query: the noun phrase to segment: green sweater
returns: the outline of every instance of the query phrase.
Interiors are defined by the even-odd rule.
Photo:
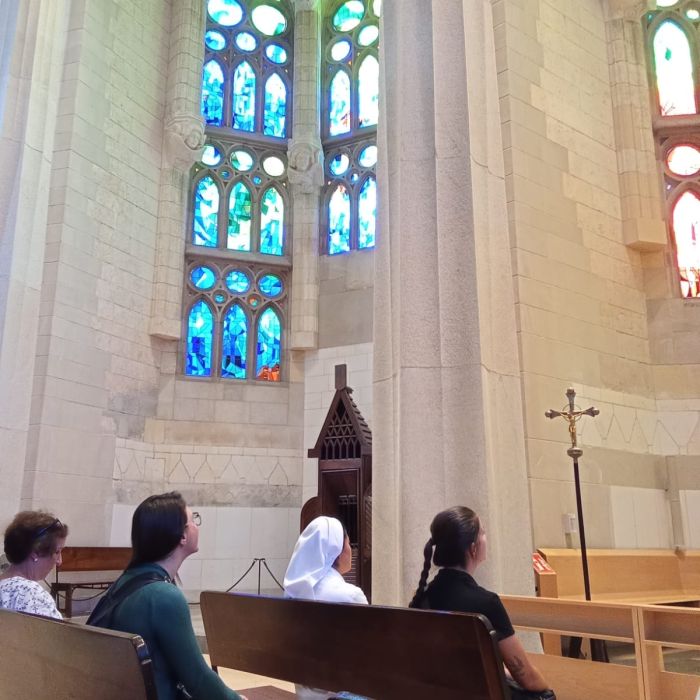
[[[113,629],[140,635],[147,644],[153,664],[158,700],[175,700],[177,684],[182,683],[195,700],[240,700],[240,696],[226,686],[216,673],[207,665],[198,646],[192,625],[188,604],[182,592],[172,583],[158,581],[141,587],[126,598],[114,611],[111,625]],[[125,571],[115,584],[115,591],[136,575],[151,571],[167,576],[167,572],[156,564],[144,564]]]

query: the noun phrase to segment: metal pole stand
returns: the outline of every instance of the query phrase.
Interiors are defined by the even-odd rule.
[[[231,592],[250,572],[257,564],[257,594],[260,595],[261,591],[261,568],[264,566],[269,575],[281,590],[285,590],[283,586],[276,578],[270,569],[264,557],[262,558],[254,558],[251,564],[241,577],[232,584],[225,592]]]

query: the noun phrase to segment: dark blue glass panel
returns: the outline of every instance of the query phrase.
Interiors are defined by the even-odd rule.
[[[348,75],[344,70],[339,70],[331,81],[330,87],[329,122],[330,120],[329,129],[330,135],[336,135],[350,132],[350,80]]]
[[[359,225],[358,236],[358,248],[369,248],[375,246],[376,218],[376,180],[371,176],[363,185],[360,191],[358,202],[358,221]]]
[[[222,50],[226,45],[226,39],[222,33],[214,30],[206,31],[205,38],[205,43],[208,48],[212,50],[217,51]]]
[[[256,37],[252,34],[248,32],[240,32],[235,39],[236,46],[243,51],[253,51],[257,46],[257,41]]]
[[[329,201],[329,232],[328,247],[330,255],[350,251],[350,197],[346,188],[344,185],[339,185],[335,190]]]
[[[283,287],[281,279],[275,275],[264,275],[258,282],[258,287],[263,294],[273,298],[279,296],[282,292]]]
[[[249,189],[241,182],[237,182],[230,192],[229,205],[227,243],[227,248],[234,250],[249,251],[251,246],[252,199]]]
[[[219,191],[217,185],[211,177],[206,177],[198,182],[195,194],[194,210],[193,243],[197,245],[216,247],[218,235],[217,225],[218,221],[219,197]]]
[[[277,44],[269,44],[265,49],[265,53],[268,59],[272,62],[276,64],[284,64],[287,60],[287,53],[285,49],[281,46]]]
[[[284,231],[284,201],[278,190],[273,187],[266,190],[261,201],[260,246],[260,252],[275,255],[283,255]]]
[[[223,88],[224,78],[222,69],[220,65],[217,61],[212,59],[205,64],[203,68],[201,103],[201,112],[207,124],[216,125],[221,126],[223,118]]]
[[[279,75],[275,73],[270,76],[266,82],[265,87],[264,110],[264,134],[280,138],[284,137],[286,132],[286,87]]]
[[[365,127],[377,124],[378,118],[378,95],[379,65],[377,60],[374,56],[370,55],[363,60],[358,73],[359,85],[358,83],[359,103],[359,127]]]
[[[226,277],[226,285],[229,290],[234,293],[244,293],[250,288],[250,282],[248,276],[240,270],[232,270]]]
[[[190,277],[192,284],[199,289],[206,290],[214,286],[216,280],[216,276],[214,272],[211,268],[204,266],[199,266],[191,270]]]
[[[202,300],[193,305],[188,317],[188,327],[185,374],[191,376],[211,376],[211,367],[213,336],[213,314],[208,305]]]
[[[240,4],[237,0],[208,0],[208,12],[212,19],[223,26],[229,27],[234,26],[241,21],[243,14],[243,10]]]
[[[255,113],[255,90],[256,76],[250,64],[245,60],[235,70],[233,84],[233,126],[238,129],[250,132],[254,131]]]
[[[256,378],[271,381],[280,381],[281,334],[281,325],[279,317],[272,308],[268,308],[261,315],[258,322],[257,345]]]
[[[246,375],[247,345],[248,323],[245,313],[240,306],[234,305],[225,313],[222,329],[222,377],[226,378],[245,379]]]

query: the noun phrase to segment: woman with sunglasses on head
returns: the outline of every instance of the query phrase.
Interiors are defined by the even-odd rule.
[[[511,676],[518,683],[511,686],[511,697],[555,698],[541,674],[530,662],[520,642],[516,637],[506,610],[498,595],[479,586],[473,577],[477,568],[486,558],[486,534],[476,513],[468,508],[459,506],[437,513],[430,526],[431,537],[424,547],[424,565],[417,590],[408,607],[482,614],[487,618],[495,630],[501,656]],[[428,585],[428,579],[431,563],[440,568],[436,575]]]
[[[100,602],[88,620],[88,624],[140,635],[146,643],[152,659],[158,700],[174,700],[178,698],[193,698],[197,700],[238,700],[242,697],[226,686],[221,679],[205,662],[195,637],[187,601],[174,582],[180,567],[187,557],[198,551],[199,532],[198,527],[199,517],[191,511],[179,493],[172,492],[151,496],[137,506],[132,519],[132,558],[128,567]]]
[[[54,567],[61,564],[61,554],[68,532],[68,527],[53,515],[42,511],[24,511],[17,514],[6,530],[4,536],[4,552],[11,565],[0,576],[0,608],[41,615],[61,619],[61,615],[53,599],[39,582],[45,579]]]

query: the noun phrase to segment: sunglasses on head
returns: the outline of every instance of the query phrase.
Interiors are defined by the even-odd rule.
[[[57,517],[48,525],[42,528],[34,534],[33,538],[34,540],[38,539],[50,530],[62,526],[61,522]]]

